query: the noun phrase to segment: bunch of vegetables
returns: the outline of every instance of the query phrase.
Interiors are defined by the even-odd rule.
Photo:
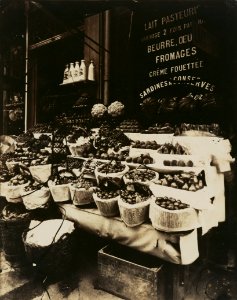
[[[124,112],[124,105],[119,101],[115,101],[111,103],[108,108],[108,114],[114,117],[116,117],[121,116]]]
[[[107,108],[104,104],[98,103],[99,104],[94,104],[92,108],[91,113],[92,117],[99,118],[103,117],[107,110]]]

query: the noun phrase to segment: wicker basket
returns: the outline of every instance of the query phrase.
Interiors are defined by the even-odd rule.
[[[106,199],[102,199],[97,196],[96,193],[93,193],[93,197],[97,207],[101,214],[102,215],[108,217],[112,217],[117,216],[119,215],[119,211],[118,202],[119,196],[112,198]]]
[[[123,171],[115,173],[103,173],[98,171],[98,166],[95,170],[95,174],[97,182],[98,185],[102,184],[102,186],[104,181],[109,180],[115,184],[119,186],[121,186],[123,181],[123,175],[129,171],[129,168],[126,164],[125,167]]]
[[[26,259],[24,245],[22,241],[22,233],[28,228],[30,221],[30,217],[11,219],[4,219],[1,215],[0,222],[0,229],[2,241],[2,247],[5,257],[8,261],[12,263],[25,260]]]
[[[27,183],[19,185],[14,185],[16,186],[10,185],[6,185],[4,191],[6,199],[8,202],[17,203],[22,202],[21,191],[23,190],[25,186],[29,185],[30,182],[27,182]]]
[[[192,230],[200,226],[199,222],[198,221],[198,213],[194,208],[190,207],[184,209],[178,210],[169,210],[160,206],[155,203],[156,199],[157,198],[153,198],[150,204],[149,216],[153,227],[158,230],[168,232],[174,232],[187,231]]]
[[[96,187],[92,187],[87,190],[84,188],[77,188],[72,185],[69,185],[71,197],[72,201],[74,205],[86,205],[94,202],[93,196],[92,195],[95,188]]]
[[[119,209],[121,217],[124,223],[129,227],[134,227],[139,225],[143,223],[148,220],[149,214],[149,207],[151,199],[151,197],[150,197],[145,201],[138,203],[134,204],[130,204],[125,202],[119,196],[118,203]]]
[[[62,278],[68,275],[72,270],[75,266],[76,241],[75,239],[76,233],[75,229],[72,233],[66,233],[62,235],[58,241],[51,244],[47,246],[41,246],[27,243],[26,240],[27,230],[22,234],[22,238],[27,258],[35,267],[38,273],[45,278],[47,275],[47,280],[57,279]]]
[[[65,202],[71,200],[71,196],[69,186],[69,184],[64,184],[56,185],[50,184],[50,181],[48,184],[52,197],[55,202]]]
[[[23,191],[22,190],[21,195],[23,202],[24,206],[25,204],[26,209],[30,210],[42,207],[44,207],[49,200],[50,200],[50,196],[51,196],[49,188],[43,187],[43,188],[29,192]]]

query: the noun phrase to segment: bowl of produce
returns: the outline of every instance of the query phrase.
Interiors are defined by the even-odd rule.
[[[159,186],[174,188],[192,192],[195,192],[200,190],[204,188],[205,184],[206,185],[204,172],[201,172],[197,174],[194,172],[187,172],[177,171],[179,172],[169,173],[164,173],[160,172],[159,174],[159,178],[160,179],[156,180],[156,184],[161,185]]]
[[[134,227],[139,225],[143,223],[148,220],[149,207],[152,196],[150,189],[146,186],[139,183],[128,183],[125,188],[120,191],[120,196],[118,200],[118,204],[121,218],[125,224],[129,227]]]
[[[98,185],[106,186],[108,183],[108,181],[110,181],[119,187],[121,186],[123,179],[122,179],[124,174],[125,174],[129,171],[129,167],[128,166],[123,164],[119,161],[114,161],[114,160],[109,162],[101,164],[100,166],[96,167],[95,172],[96,179]]]
[[[37,158],[30,161],[29,170],[31,174],[34,179],[35,180],[41,183],[43,183],[47,182],[50,176],[51,176],[52,166],[49,162],[49,154],[47,150],[46,149],[44,153],[43,151],[37,154]]]
[[[187,204],[176,198],[163,196],[161,197],[156,197],[151,200],[149,212],[149,217],[152,223],[152,225],[155,229],[160,230],[167,232],[172,232],[187,231],[199,227],[198,216],[198,212]]]
[[[71,183],[75,182],[76,179],[74,174],[72,172],[65,170],[61,170],[63,171],[58,172],[58,174],[49,179],[48,184],[52,197],[55,202],[65,202],[71,200],[70,185]]]
[[[5,189],[4,193],[5,193],[6,200],[9,202],[17,203],[18,202],[22,202],[21,191],[25,186],[29,185],[30,181],[29,182],[29,178],[28,174],[27,176],[23,174],[16,174],[18,175],[14,175],[7,183],[4,188]]]
[[[152,182],[158,180],[159,176],[159,173],[153,170],[151,170],[146,167],[141,166],[140,168],[137,168],[129,170],[123,177],[124,183],[126,184],[130,182],[139,182],[143,184],[149,185]]]
[[[94,200],[99,211],[100,211],[101,215],[108,217],[118,216],[119,214],[118,202],[119,196],[119,190],[113,189],[115,190],[109,189],[102,189],[98,188],[94,191],[93,196]]]
[[[50,196],[51,196],[49,188],[37,182],[33,182],[28,185],[24,187],[21,191],[21,195],[23,202],[24,206],[25,204],[26,209],[31,210],[42,207],[44,207],[46,203],[50,200]]]
[[[77,206],[78,205],[86,205],[94,202],[93,196],[92,196],[94,191],[96,187],[94,186],[96,185],[95,180],[87,179],[83,178],[79,178],[79,179],[69,185],[71,197],[73,204]]]

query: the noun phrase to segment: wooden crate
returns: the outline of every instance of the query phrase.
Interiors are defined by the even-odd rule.
[[[163,283],[164,274],[162,261],[154,257],[139,252],[127,247],[122,246],[118,244],[110,244],[98,251],[98,288],[125,299],[136,300],[161,300],[165,299],[164,292],[164,281]]]

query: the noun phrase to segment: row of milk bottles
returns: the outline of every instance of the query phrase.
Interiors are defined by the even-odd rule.
[[[86,63],[84,59],[82,59],[81,62],[77,61],[74,63],[66,64],[66,66],[64,72],[63,80],[63,84],[71,83],[75,82],[88,80],[93,81],[95,80],[95,72],[94,63],[92,59],[88,67],[88,73]]]

